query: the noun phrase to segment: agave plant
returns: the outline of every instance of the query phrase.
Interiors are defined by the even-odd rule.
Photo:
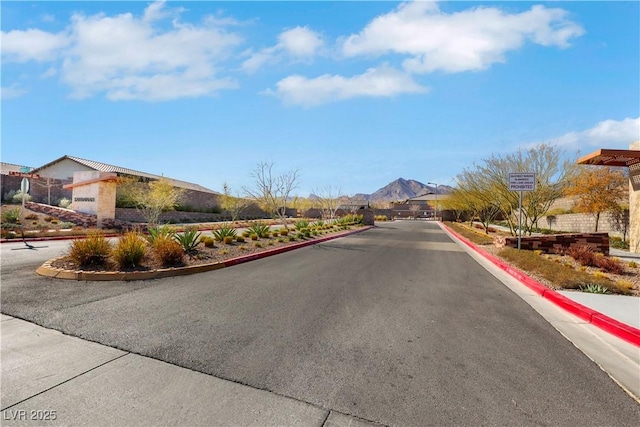
[[[306,228],[309,228],[309,222],[305,220],[299,220],[294,223],[295,228],[299,231]]]
[[[199,243],[201,234],[198,230],[194,228],[190,228],[179,234],[174,234],[174,238],[183,248],[186,253],[193,252]]]
[[[606,287],[598,284],[594,284],[590,283],[579,287],[580,291],[588,293],[601,294],[609,294],[610,290]]]
[[[259,222],[254,222],[249,228],[248,226],[247,232],[248,230],[250,237],[253,233],[254,234],[261,238],[266,237],[267,233],[270,231],[270,227],[267,225],[263,223]]]
[[[214,236],[215,240],[219,242],[223,242],[225,237],[229,236],[233,238],[235,238],[237,233],[236,229],[228,226],[224,225],[219,228],[213,231]]]
[[[147,240],[152,246],[157,238],[163,238],[165,237],[172,238],[175,236],[176,232],[174,228],[167,225],[161,225],[163,226],[148,227],[148,231]]]

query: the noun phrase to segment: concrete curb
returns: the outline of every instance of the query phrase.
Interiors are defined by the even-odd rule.
[[[559,293],[545,286],[541,283],[528,276],[523,272],[507,264],[499,258],[493,255],[488,253],[454,231],[443,223],[439,223],[440,227],[448,233],[455,237],[467,246],[519,281],[537,294],[588,323],[593,325],[608,333],[628,342],[640,348],[640,330],[629,325],[623,323],[570,299]]]
[[[105,271],[100,271],[96,272],[79,270],[66,270],[54,267],[51,264],[55,261],[64,257],[51,259],[40,266],[36,271],[38,275],[51,278],[71,280],[100,281],[109,281],[116,280],[121,281],[146,280],[193,274],[215,270],[271,256],[334,239],[362,232],[372,228],[375,226],[366,226],[358,229],[319,238],[273,249],[269,249],[262,252],[247,255],[234,258],[220,262],[191,266],[159,269],[155,270],[137,272]]]

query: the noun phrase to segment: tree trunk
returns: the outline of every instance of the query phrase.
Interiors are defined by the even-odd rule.
[[[600,212],[597,212],[596,215],[595,220],[596,218],[595,227],[595,232],[598,232],[598,228],[599,222]]]

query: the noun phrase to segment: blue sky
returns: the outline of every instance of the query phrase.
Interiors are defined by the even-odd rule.
[[[327,187],[340,188],[343,194],[371,193],[398,177],[451,185],[459,171],[484,158],[540,143],[556,144],[568,152],[585,154],[600,148],[624,148],[640,138],[640,2],[627,2],[259,2],[2,2],[2,161],[37,167],[66,154],[194,182],[220,192],[225,180],[237,194],[252,183],[251,172],[260,161],[274,162],[277,173],[300,169],[299,196]]]

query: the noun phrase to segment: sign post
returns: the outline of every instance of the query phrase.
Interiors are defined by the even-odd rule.
[[[518,239],[518,250],[522,249],[521,248],[522,226],[522,195],[523,191],[534,191],[536,187],[535,173],[509,173],[509,191],[519,191],[519,221],[518,226],[519,230]]]

